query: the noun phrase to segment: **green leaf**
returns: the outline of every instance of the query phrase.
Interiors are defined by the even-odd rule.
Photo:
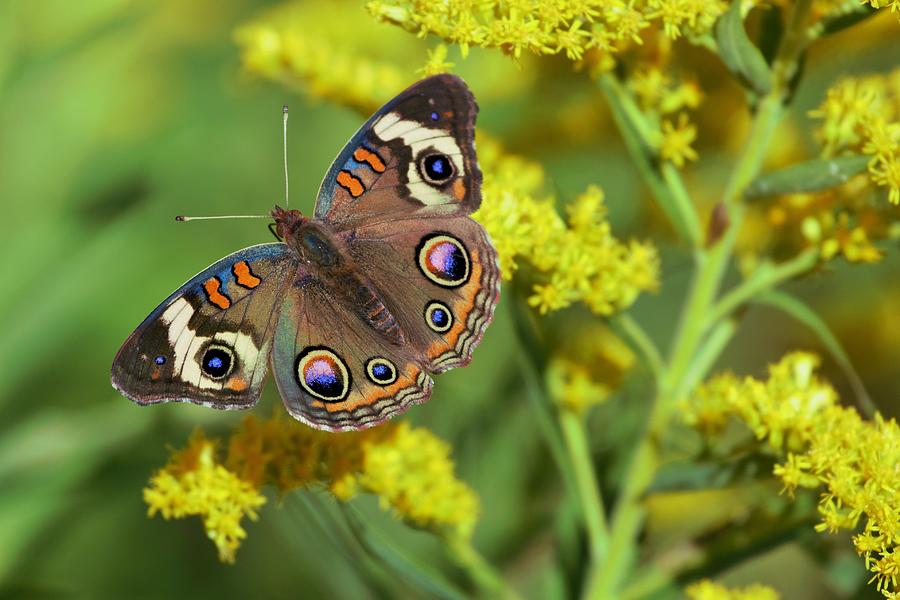
[[[350,505],[340,504],[341,509],[353,534],[364,548],[392,569],[432,597],[448,600],[463,600],[467,596],[438,571],[415,556],[411,555],[399,546],[391,542],[363,519]]]
[[[854,155],[825,159],[817,159],[800,163],[760,176],[747,187],[744,193],[745,200],[753,200],[783,194],[813,192],[837,186],[862,173],[866,170],[870,157],[863,155]]]
[[[765,95],[771,91],[773,84],[773,76],[765,59],[760,50],[749,39],[743,25],[740,0],[733,0],[729,8],[717,21],[715,31],[720,56],[728,68],[748,87],[759,95]]]
[[[845,12],[828,16],[815,26],[814,34],[818,37],[833,34],[855,25],[875,14],[877,9],[867,4],[852,4],[846,3],[839,6],[838,10],[845,10]]]
[[[844,372],[855,395],[859,407],[866,416],[871,417],[877,411],[862,381],[837,337],[832,333],[825,321],[808,306],[799,299],[785,292],[779,291],[768,291],[757,296],[753,302],[770,306],[782,311],[808,327],[814,332],[836,362]]]
[[[648,494],[671,492],[680,492],[729,488],[741,481],[747,481],[763,475],[770,475],[772,467],[771,461],[759,456],[743,456],[733,460],[727,459],[713,461],[691,460],[677,460],[662,466],[656,474],[652,483],[648,489]]]
[[[779,47],[784,36],[784,17],[783,12],[779,6],[770,6],[761,14],[761,21],[759,25],[759,38],[757,44],[767,63],[772,64],[777,53]]]
[[[699,220],[681,181],[668,164],[658,168],[651,138],[654,134],[653,128],[636,105],[633,99],[613,75],[608,74],[598,78],[598,83],[607,101],[624,143],[635,162],[644,181],[650,188],[656,201],[671,223],[680,237],[694,247],[702,245],[702,231]],[[668,183],[664,177],[668,176]]]

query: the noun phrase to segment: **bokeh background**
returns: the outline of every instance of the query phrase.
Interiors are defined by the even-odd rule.
[[[282,200],[281,105],[290,104],[291,204],[310,214],[321,176],[365,116],[347,104],[315,97],[303,81],[269,82],[243,68],[235,30],[278,7],[273,3],[238,0],[37,1],[13,0],[0,3],[0,200],[3,208],[0,370],[0,595],[12,597],[413,597],[422,593],[389,575],[375,588],[358,554],[349,551],[347,526],[330,498],[315,491],[295,492],[265,505],[233,565],[221,564],[197,521],[148,520],[140,489],[198,424],[212,433],[229,432],[243,415],[183,405],[140,408],[118,395],[108,384],[109,365],[120,343],[156,304],[189,277],[224,254],[271,238],[261,221],[174,223],[175,214],[262,214]],[[479,493],[483,508],[474,543],[521,588],[541,597],[561,588],[541,566],[560,559],[553,537],[571,534],[572,510],[561,497],[560,482],[527,399],[528,368],[513,327],[509,303],[501,300],[496,319],[470,367],[439,376],[432,401],[407,415],[453,445],[458,474]],[[516,153],[543,164],[552,193],[563,203],[592,183],[603,187],[617,236],[655,239],[662,258],[662,290],[642,297],[630,312],[661,345],[670,338],[690,273],[689,258],[650,203],[596,89],[561,58],[514,60],[475,48],[465,61],[451,49],[454,70],[469,82],[481,106],[478,127]],[[900,397],[897,351],[900,346],[900,256],[893,241],[883,261],[865,266],[838,261],[789,288],[816,309],[834,329],[881,412],[896,416]],[[900,65],[900,36],[894,15],[884,13],[815,47],[781,136],[784,158],[815,154],[807,111],[820,104],[826,88],[840,75],[888,71]],[[399,63],[406,79],[371,83],[387,98],[415,80],[433,43],[374,21],[359,2],[304,3],[299,18],[348,54]],[[748,121],[740,88],[728,82],[724,69],[710,65],[696,73],[707,96],[697,115],[700,161],[685,174],[696,198],[711,208]],[[776,546],[723,576],[733,583],[756,581],[761,573],[788,598],[875,597],[874,589],[847,588],[827,579],[802,540]],[[760,374],[765,365],[796,347],[822,351],[815,335],[776,312],[755,306],[718,364],[740,373]],[[647,393],[639,366],[615,396],[592,415],[592,441],[602,485],[612,485],[622,467],[617,442],[633,434]],[[651,516],[652,535],[663,545],[690,523],[723,524],[734,517],[728,494],[675,494]],[[369,497],[353,501],[380,537],[452,575],[455,571],[434,538],[399,524]],[[845,373],[826,359],[823,374],[849,395]],[[271,384],[256,411],[264,417],[281,408]],[[863,570],[856,557],[840,555],[848,570]],[[560,327],[587,317],[577,312],[560,318]]]

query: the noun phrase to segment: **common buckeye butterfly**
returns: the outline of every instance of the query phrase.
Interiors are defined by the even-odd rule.
[[[224,409],[251,408],[258,400],[270,361],[285,407],[293,417],[313,427],[332,431],[361,429],[378,424],[429,398],[434,374],[467,364],[492,318],[499,293],[498,257],[483,227],[468,216],[481,205],[481,177],[473,142],[477,105],[463,80],[449,74],[420,80],[377,111],[350,140],[329,169],[320,188],[313,219],[276,206],[271,213],[280,242],[256,245],[231,254],[196,275],[159,305],[126,340],[112,364],[111,385],[142,406],[175,400]]]

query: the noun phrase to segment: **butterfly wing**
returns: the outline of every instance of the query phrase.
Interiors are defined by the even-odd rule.
[[[411,405],[423,402],[430,397],[432,381],[409,347],[389,343],[347,306],[315,280],[301,281],[284,298],[276,329],[272,360],[275,379],[286,408],[293,417],[315,428],[333,431],[358,430],[376,425],[403,411]]]
[[[276,330],[272,359],[277,385],[287,408],[294,417],[314,427],[329,430],[354,430],[374,426],[429,398],[432,382],[430,375],[467,364],[492,318],[499,293],[499,271],[496,254],[482,226],[466,216],[364,225],[347,235],[349,252],[361,273],[372,285],[387,310],[395,318],[405,336],[403,343],[392,343],[314,278],[298,281],[294,290],[286,294]]]
[[[318,194],[315,216],[330,223],[339,231],[363,222],[377,220],[389,214],[408,219],[427,214],[467,214],[477,209],[481,201],[480,188],[482,176],[477,164],[474,145],[474,128],[478,107],[466,84],[456,76],[445,74],[423,79],[400,94],[375,113],[354,135],[332,165],[323,181]]]
[[[375,286],[384,303],[396,318],[419,362],[429,373],[438,373],[467,364],[492,319],[500,290],[500,273],[496,250],[492,247],[488,234],[480,224],[466,216],[396,222],[383,222],[356,228],[348,238],[348,246],[356,263],[364,266],[364,274]]]
[[[215,263],[191,279],[157,307],[123,344],[112,365],[111,384],[124,395],[139,404],[152,404],[171,401],[190,402],[218,408],[246,408],[256,403],[265,377],[279,300],[291,274],[297,271],[297,263],[284,243],[270,243],[243,249]]]

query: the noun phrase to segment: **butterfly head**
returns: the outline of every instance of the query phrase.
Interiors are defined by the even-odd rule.
[[[288,209],[284,209],[276,205],[272,211],[271,214],[275,222],[275,231],[280,238],[285,239],[293,236],[294,232],[304,224],[309,221],[309,218],[304,216],[299,210]]]

